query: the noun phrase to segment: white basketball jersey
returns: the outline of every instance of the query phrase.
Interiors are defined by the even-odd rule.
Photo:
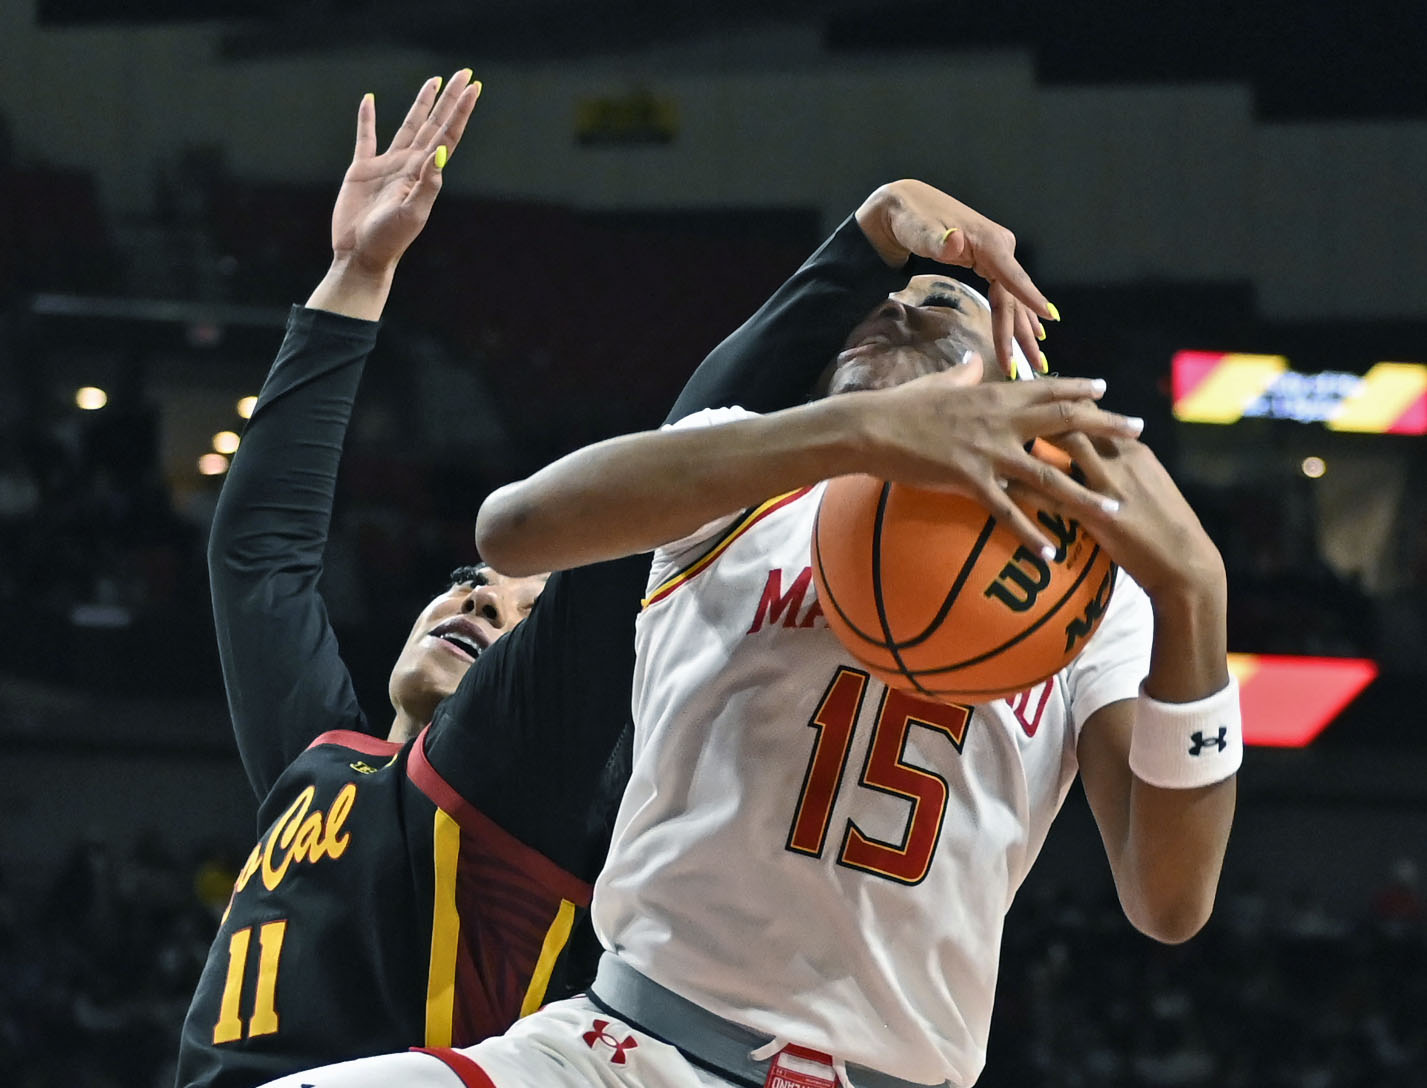
[[[1121,571],[1103,624],[1069,668],[1023,695],[970,709],[916,700],[868,677],[825,626],[810,575],[810,539],[822,485],[769,501],[654,553],[648,602],[637,624],[634,767],[593,904],[593,919],[604,945],[649,977],[719,1015],[765,1033],[915,1082],[970,1085],[984,1064],[1004,916],[1075,776],[1078,725],[1101,706],[1135,696],[1148,667],[1152,618],[1145,594]],[[737,408],[698,413],[678,426],[707,425],[748,415]]]

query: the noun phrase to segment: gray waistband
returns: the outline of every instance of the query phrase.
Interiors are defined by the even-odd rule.
[[[694,1063],[709,1068],[735,1080],[761,1087],[766,1079],[769,1062],[752,1060],[750,1052],[770,1042],[770,1036],[724,1019],[656,983],[607,951],[601,958],[590,996],[613,1014],[680,1050]],[[929,1088],[848,1062],[848,1078],[856,1088]]]

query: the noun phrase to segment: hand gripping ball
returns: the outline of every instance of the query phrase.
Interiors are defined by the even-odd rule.
[[[1074,519],[1022,504],[1058,550],[1047,562],[970,497],[901,485],[866,476],[845,476],[827,483],[816,518],[812,544],[812,566],[818,597],[829,625],[851,655],[887,685],[939,701],[966,704],[987,702],[1026,690],[1058,672],[1077,655],[1097,628],[1108,605],[1117,569],[1101,546]]]

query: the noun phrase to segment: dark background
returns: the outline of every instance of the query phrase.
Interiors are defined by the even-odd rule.
[[[2,14],[28,53],[5,59],[54,83],[0,98],[0,769],[0,1084],[137,1087],[165,1083],[177,1021],[252,828],[252,807],[231,740],[214,653],[202,551],[219,478],[199,477],[173,436],[242,428],[230,403],[257,388],[279,341],[287,305],[303,300],[325,268],[328,209],[344,160],[255,177],[229,167],[221,145],[201,144],[166,162],[124,162],[152,179],[144,201],[115,202],[123,180],[70,154],[65,124],[38,143],[23,122],[36,94],[79,95],[87,71],[49,56],[83,56],[87,35],[124,34],[139,53],[199,26],[212,31],[197,67],[346,62],[342,102],[360,96],[362,62],[402,50],[430,59],[412,78],[477,62],[610,66],[610,58],[753,42],[750,76],[777,63],[756,46],[796,29],[827,65],[895,70],[907,57],[955,65],[1008,50],[1029,56],[1037,89],[1227,85],[1247,91],[1256,124],[1392,135],[1420,150],[1427,116],[1420,3],[1346,5],[1010,2],[978,8],[787,0],[689,5],[343,0],[309,4],[42,0]],[[1427,862],[1427,749],[1419,696],[1427,670],[1427,531],[1421,437],[1327,435],[1293,423],[1251,422],[1226,430],[1175,424],[1169,413],[1168,360],[1181,347],[1287,354],[1296,370],[1364,370],[1378,359],[1427,361],[1427,301],[1382,312],[1268,310],[1255,277],[1046,277],[1066,263],[1015,221],[1023,262],[1068,318],[1046,345],[1058,372],[1106,376],[1119,410],[1137,413],[1224,553],[1231,573],[1231,650],[1375,658],[1383,673],[1307,751],[1250,750],[1218,914],[1200,939],[1163,950],[1135,936],[1119,914],[1091,820],[1075,793],[1011,919],[987,1085],[1414,1085],[1427,1083],[1420,1009],[1427,964],[1417,867]],[[442,195],[430,227],[403,263],[348,445],[326,577],[335,626],[375,728],[386,730],[385,676],[413,617],[453,566],[472,559],[471,517],[488,490],[590,440],[659,422],[690,367],[789,274],[833,224],[820,201],[682,202],[676,194],[589,206],[455,186]],[[1308,451],[1340,464],[1378,465],[1396,482],[1380,524],[1388,577],[1364,580],[1337,563],[1317,486],[1297,469]],[[1322,275],[1356,276],[1382,258],[1366,239]],[[72,396],[83,383],[106,388],[107,407],[81,413]],[[271,125],[317,123],[297,104]],[[123,87],[94,90],[120,117]],[[1295,224],[1309,240],[1332,225],[1308,218]],[[780,162],[745,164],[775,177]],[[865,167],[887,181],[898,165]]]

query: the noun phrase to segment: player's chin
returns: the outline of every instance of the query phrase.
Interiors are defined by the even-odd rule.
[[[421,664],[422,684],[441,697],[452,694],[462,679],[474,664],[474,660],[441,648],[427,654]]]

